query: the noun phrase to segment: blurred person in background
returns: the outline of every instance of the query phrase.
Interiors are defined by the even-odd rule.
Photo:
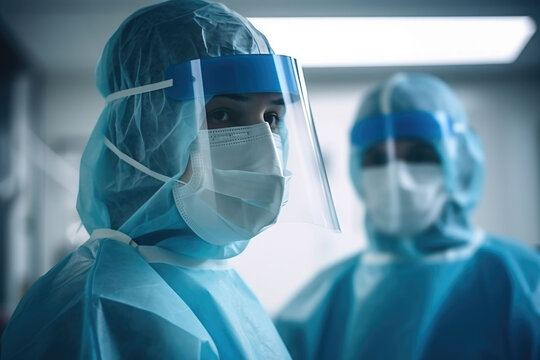
[[[2,359],[117,359],[286,359],[290,357],[269,316],[244,282],[225,260],[242,252],[253,237],[276,222],[283,206],[310,200],[318,194],[306,185],[306,192],[288,192],[290,179],[312,178],[295,167],[293,159],[298,156],[317,168],[320,156],[312,146],[317,140],[313,132],[301,70],[293,58],[274,55],[265,37],[244,18],[222,5],[198,0],[164,2],[141,9],[125,20],[106,45],[97,67],[96,84],[107,102],[82,155],[77,208],[83,224],[91,236],[87,242],[66,257],[33,285],[20,302],[2,337]],[[315,183],[314,189],[324,188]]]
[[[399,73],[370,90],[361,105],[351,133],[350,177],[366,208],[365,226],[370,241],[366,250],[321,272],[286,306],[277,319],[277,327],[294,359],[540,359],[540,255],[515,241],[487,234],[470,222],[470,214],[480,198],[483,179],[484,158],[479,140],[469,125],[464,108],[452,90],[444,82],[430,75]]]

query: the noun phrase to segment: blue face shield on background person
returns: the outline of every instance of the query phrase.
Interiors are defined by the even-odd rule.
[[[96,83],[107,102],[82,155],[77,209],[91,238],[36,282],[21,301],[2,337],[2,356],[8,358],[187,358],[191,359],[290,358],[267,313],[235,271],[222,260],[241,253],[252,237],[278,221],[303,221],[330,227],[338,227],[309,108],[301,67],[290,57],[273,55],[266,39],[247,20],[220,4],[191,0],[165,2],[138,10],[123,23],[107,43],[97,67]]]
[[[449,87],[437,78],[424,74],[397,74],[369,91],[362,104],[351,132],[350,177],[366,208],[365,222],[369,243],[367,249],[322,271],[289,302],[277,317],[276,326],[294,359],[474,359],[485,358],[530,359],[540,357],[540,296],[538,292],[540,273],[540,257],[534,251],[514,242],[487,235],[471,224],[468,216],[480,198],[484,160],[479,141],[469,126],[462,105]],[[403,152],[404,144],[413,149],[418,146],[421,151]]]

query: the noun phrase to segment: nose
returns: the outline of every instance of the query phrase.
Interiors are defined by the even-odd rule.
[[[255,125],[260,124],[265,122],[264,115],[265,114],[260,115],[262,114],[252,113],[254,114],[248,114],[245,121],[245,125]]]
[[[253,101],[250,105],[246,113],[244,121],[244,125],[256,125],[265,122],[265,118],[266,106],[258,101]]]

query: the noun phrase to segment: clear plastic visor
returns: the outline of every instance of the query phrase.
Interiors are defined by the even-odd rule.
[[[267,55],[242,55],[228,57],[197,60],[171,67],[166,73],[173,79],[174,85],[166,90],[166,94],[175,100],[192,101],[199,131],[190,148],[190,160],[187,170],[179,179],[186,184],[185,191],[180,191],[186,198],[198,191],[202,195],[209,211],[217,211],[232,228],[246,229],[253,235],[276,222],[299,222],[308,223],[339,231],[339,227],[311,114],[301,70],[294,59],[285,56]]]
[[[178,170],[165,174],[159,174],[138,164],[122,154],[106,139],[107,146],[125,160],[156,179],[166,182],[174,181],[173,192],[175,202],[184,220],[203,239],[216,244],[249,239],[277,222],[299,222],[308,223],[339,231],[339,226],[330,191],[306,92],[302,71],[295,60],[286,56],[268,55],[237,55],[225,57],[194,60],[169,67],[162,82],[120,91],[107,96],[108,102],[132,95],[164,89],[168,103],[177,104],[179,111],[173,124],[166,125],[173,133],[166,137],[179,140],[177,147],[168,157]],[[176,147],[168,145],[168,152]]]

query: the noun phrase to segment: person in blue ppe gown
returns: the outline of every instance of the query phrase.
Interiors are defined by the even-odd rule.
[[[350,177],[366,208],[365,222],[368,238],[367,249],[322,271],[286,305],[276,320],[277,327],[294,359],[540,359],[540,257],[531,249],[514,241],[487,234],[471,223],[470,213],[480,198],[484,160],[479,140],[469,125],[463,106],[450,88],[439,79],[427,74],[398,73],[370,90],[361,105],[351,132]]]
[[[289,179],[303,174],[285,165],[293,154],[318,158],[312,149],[313,133],[301,130],[310,125],[301,73],[294,59],[274,54],[265,37],[244,18],[220,4],[194,0],[164,2],[141,9],[124,21],[105,46],[96,71],[97,86],[107,103],[92,133],[82,156],[77,210],[91,238],[38,280],[23,297],[2,337],[2,359],[286,359],[290,357],[269,316],[247,286],[225,260],[242,252],[253,237],[276,222],[282,207],[297,195],[288,193]],[[302,148],[296,140],[303,136],[308,146]]]

